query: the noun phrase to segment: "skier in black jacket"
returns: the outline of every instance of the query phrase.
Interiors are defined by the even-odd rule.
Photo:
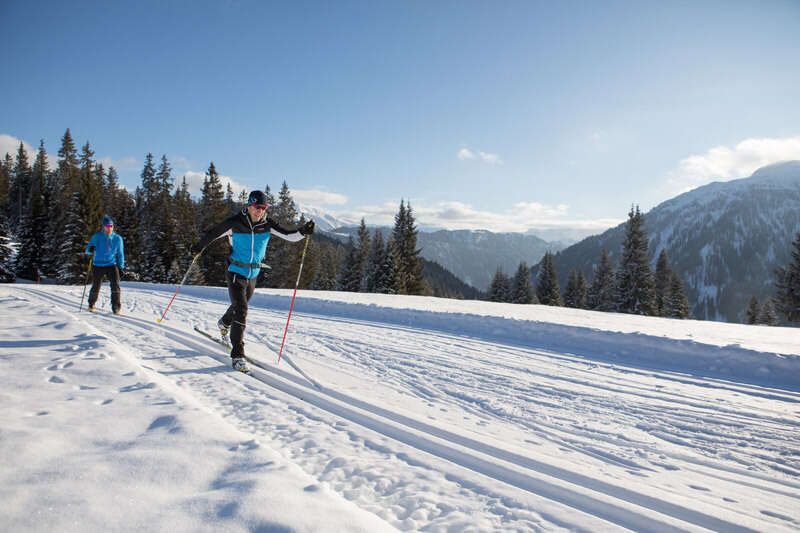
[[[232,248],[226,278],[231,305],[217,323],[224,339],[230,333],[232,362],[234,369],[248,372],[243,342],[249,300],[254,292],[257,278],[260,271],[270,237],[274,235],[291,242],[301,241],[306,235],[313,234],[315,225],[312,219],[296,230],[286,229],[270,218],[266,217],[267,197],[262,191],[253,191],[249,194],[247,206],[239,212],[206,231],[200,241],[191,248],[192,254],[198,254],[212,242],[219,238],[228,235]]]

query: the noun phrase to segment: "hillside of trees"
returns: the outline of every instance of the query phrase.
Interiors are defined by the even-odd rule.
[[[205,230],[243,208],[248,191],[234,192],[229,185],[224,187],[213,161],[207,167],[200,198],[191,197],[185,177],[176,184],[168,157],[147,154],[140,176],[140,183],[132,193],[120,185],[116,169],[99,164],[88,141],[78,150],[69,128],[62,137],[55,168],[50,168],[43,141],[33,158],[21,143],[16,154],[6,154],[0,165],[0,281],[9,282],[17,278],[67,284],[84,284],[89,260],[83,253],[90,236],[99,229],[103,213],[115,218],[115,231],[124,237],[126,264],[124,279],[158,283],[177,283],[191,266],[190,248]],[[461,298],[479,297],[479,293],[439,266],[423,260],[416,245],[417,231],[411,206],[401,201],[391,234],[368,233],[363,222],[358,237],[345,244],[318,234],[310,240],[299,288],[305,289],[425,295]],[[293,288],[303,247],[271,238],[266,261],[270,266],[259,278],[259,287]],[[189,284],[224,285],[229,249],[223,238],[207,248],[187,279]],[[268,217],[289,228],[304,223],[286,182],[282,183],[276,195],[267,183],[263,188],[269,199]]]

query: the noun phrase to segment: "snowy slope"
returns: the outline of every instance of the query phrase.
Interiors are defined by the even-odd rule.
[[[193,325],[210,328],[227,305],[225,289],[186,287],[163,324],[154,323],[173,287],[126,284],[123,297],[124,317],[109,316],[105,288],[99,315],[77,314],[80,287],[0,286],[0,364],[4,385],[0,395],[0,531],[132,529],[310,531],[451,530],[578,530],[793,531],[800,525],[800,330],[658,319],[552,308],[376,295],[307,293],[299,295],[285,354],[323,387],[317,389],[284,362],[276,367],[274,349],[281,336],[290,294],[258,289],[249,316],[248,352],[268,367],[250,377],[228,371],[225,352],[191,330]]]

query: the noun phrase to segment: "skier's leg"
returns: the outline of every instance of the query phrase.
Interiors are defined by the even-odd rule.
[[[92,266],[92,285],[89,294],[88,304],[90,309],[93,309],[98,298],[100,288],[103,278],[103,267]]]
[[[121,307],[121,301],[120,278],[119,269],[115,266],[111,266],[108,271],[108,275],[111,287],[111,292],[112,310],[114,313],[118,313]]]
[[[231,323],[230,338],[232,346],[231,353],[232,358],[244,357],[244,341],[243,341],[248,305],[247,291],[249,285],[248,280],[240,275],[228,272],[227,276],[228,282],[228,289],[231,302],[230,310],[232,310]]]

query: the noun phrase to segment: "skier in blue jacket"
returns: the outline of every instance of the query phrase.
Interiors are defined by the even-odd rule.
[[[297,242],[314,232],[314,223],[312,219],[296,230],[286,229],[270,218],[266,217],[267,197],[263,191],[252,191],[249,195],[247,205],[244,209],[206,231],[200,242],[191,247],[192,254],[198,254],[215,240],[228,235],[232,249],[227,274],[227,285],[231,304],[218,323],[222,337],[226,338],[230,332],[232,365],[237,370],[247,372],[243,340],[249,301],[254,291],[270,237],[274,235],[290,242]]]
[[[89,293],[88,303],[90,312],[94,312],[101,284],[105,275],[109,278],[111,289],[112,310],[114,314],[119,314],[121,306],[120,279],[125,266],[123,237],[114,232],[114,220],[108,215],[104,215],[102,220],[103,228],[92,236],[85,251],[88,256],[93,254],[92,271],[92,286]]]

